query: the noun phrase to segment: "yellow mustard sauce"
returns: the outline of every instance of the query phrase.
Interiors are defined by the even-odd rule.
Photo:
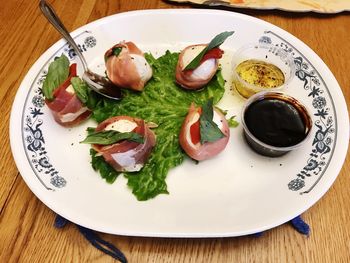
[[[285,80],[285,77],[282,71],[276,66],[270,63],[265,62],[260,60],[251,59],[242,62],[237,66],[235,70],[239,77],[252,86],[247,86],[243,81],[235,80],[235,85],[238,92],[243,96],[247,98],[256,93],[262,89],[270,89],[278,87],[284,84]],[[251,87],[253,86],[257,88]]]

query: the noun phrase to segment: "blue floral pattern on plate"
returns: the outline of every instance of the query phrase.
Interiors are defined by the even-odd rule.
[[[335,109],[333,101],[328,92],[328,88],[320,75],[312,64],[298,50],[285,40],[276,34],[270,31],[266,31],[264,36],[259,39],[259,43],[273,43],[272,38],[276,38],[279,43],[275,45],[294,56],[293,57],[296,68],[295,76],[301,81],[301,86],[307,93],[307,97],[311,99],[312,109],[314,117],[314,127],[316,131],[313,140],[312,145],[313,147],[311,151],[304,167],[296,174],[296,178],[291,180],[288,184],[288,188],[293,191],[298,191],[306,186],[306,180],[313,176],[317,177],[313,184],[306,190],[300,192],[300,194],[308,193],[315,187],[322,177],[331,159],[332,153],[335,146],[336,126],[334,115],[335,115]]]
[[[59,174],[59,172],[51,162],[45,146],[45,139],[41,127],[43,124],[43,120],[41,116],[44,114],[43,109],[45,105],[45,101],[42,92],[42,85],[46,77],[48,65],[54,57],[46,62],[33,84],[31,88],[33,91],[32,97],[28,94],[26,105],[29,105],[26,112],[23,116],[23,142],[28,160],[36,176],[46,189],[52,190],[65,187],[67,183],[66,179]],[[95,37],[89,31],[85,31],[76,37],[80,39],[80,38],[84,37],[83,44],[78,44],[80,51],[84,52],[91,48],[95,47],[97,42]],[[77,56],[70,45],[67,44],[55,53],[56,56],[64,53],[70,60],[74,60]],[[43,176],[50,176],[50,183],[54,188],[48,187],[41,177]]]

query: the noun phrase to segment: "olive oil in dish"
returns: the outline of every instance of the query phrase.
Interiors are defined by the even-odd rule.
[[[254,59],[250,59],[242,62],[235,68],[236,73],[242,81],[235,81],[235,86],[237,90],[243,97],[248,98],[261,89],[272,89],[277,88],[281,86],[285,83],[285,77],[281,69],[275,65],[261,60]]]

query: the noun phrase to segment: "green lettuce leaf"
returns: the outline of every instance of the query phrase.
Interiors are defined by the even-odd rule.
[[[155,59],[152,55],[146,54],[146,58],[153,69],[153,77],[146,86],[143,92],[134,92],[130,90],[123,89],[123,99],[120,101],[116,101],[105,99],[100,100],[93,112],[93,118],[98,122],[117,115],[126,115],[141,118],[148,122],[156,123],[158,127],[154,129],[156,136],[156,145],[149,159],[144,166],[139,172],[125,173],[124,175],[128,180],[128,185],[138,200],[147,200],[163,193],[168,193],[165,179],[170,169],[182,163],[186,155],[182,150],[179,144],[178,137],[181,126],[191,104],[193,102],[197,105],[203,105],[209,98],[213,98],[213,104],[215,104],[222,98],[224,91],[224,81],[219,70],[216,75],[206,87],[198,91],[191,91],[180,88],[175,82],[175,70],[179,54],[167,52],[162,57]]]
[[[105,162],[103,157],[102,156],[98,156],[96,151],[92,149],[90,149],[91,160],[91,164],[94,170],[99,172],[102,178],[103,178],[109,183],[113,183],[116,179],[121,173],[116,171],[115,169],[106,162]]]
[[[58,87],[68,78],[69,74],[69,68],[70,64],[68,58],[63,54],[59,57],[55,58],[55,60],[49,65],[48,72],[44,81],[42,89],[44,95],[46,99],[51,100],[54,98],[53,95],[53,91]]]

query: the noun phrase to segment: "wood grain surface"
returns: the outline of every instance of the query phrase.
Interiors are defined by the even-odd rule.
[[[30,0],[1,1],[0,16],[0,86],[1,141],[0,214],[0,262],[114,262],[112,258],[102,253],[93,247],[84,239],[75,226],[69,225],[59,230],[53,227],[55,214],[35,197],[23,181],[14,163],[9,144],[9,120],[12,102],[22,80],[32,65],[46,49],[60,39],[59,35],[47,22],[38,9],[38,1]],[[349,154],[337,180],[324,197],[302,216],[310,224],[312,231],[309,238],[298,234],[290,225],[286,224],[266,232],[259,238],[246,237],[230,238],[192,239],[139,238],[101,234],[102,237],[116,245],[123,251],[130,262],[350,262],[350,161]],[[337,78],[349,106],[350,100],[350,12],[333,15],[324,15],[309,13],[292,13],[277,11],[258,11],[237,9],[233,11],[246,13],[274,24],[293,34],[312,48],[326,63]],[[71,31],[90,22],[106,16],[131,10],[166,8],[186,8],[190,6],[154,0],[135,1],[121,0],[49,0]]]

